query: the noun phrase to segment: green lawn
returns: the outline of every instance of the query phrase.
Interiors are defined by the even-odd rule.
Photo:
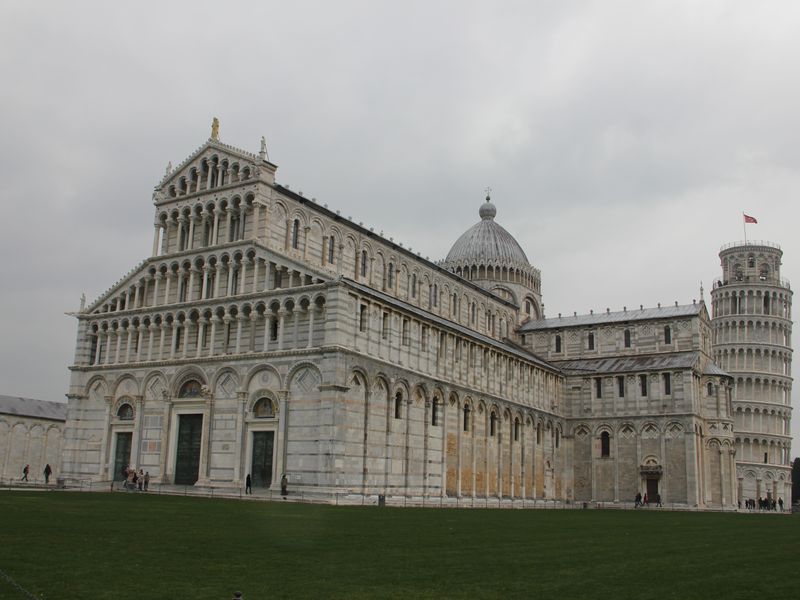
[[[27,590],[48,599],[228,599],[239,589],[247,600],[274,598],[473,598],[657,598],[796,598],[800,577],[800,516],[676,513],[655,511],[402,509],[367,507],[339,507],[116,493],[0,492],[0,569]],[[25,598],[1,578],[0,598]]]

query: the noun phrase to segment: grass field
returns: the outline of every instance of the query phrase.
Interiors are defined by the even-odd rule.
[[[587,510],[559,511],[412,509],[307,505],[115,493],[0,492],[0,570],[34,595],[49,599],[229,599],[239,589],[247,600],[279,598],[651,598],[795,598],[800,581],[800,517],[790,516]],[[25,598],[0,577],[0,598]]]

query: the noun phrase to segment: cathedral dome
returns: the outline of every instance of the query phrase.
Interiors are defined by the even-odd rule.
[[[487,195],[486,201],[479,209],[480,221],[461,235],[452,247],[444,262],[448,264],[504,264],[522,266],[529,266],[528,259],[519,244],[510,233],[493,220],[498,210]]]

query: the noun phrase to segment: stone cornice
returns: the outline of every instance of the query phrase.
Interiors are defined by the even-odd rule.
[[[229,301],[269,295],[275,292],[292,291],[326,285],[324,284],[314,284],[307,286],[296,286],[292,288],[282,288],[246,294],[239,294],[232,296],[223,296],[206,300],[157,305],[119,311],[99,313],[92,312],[107,298],[116,292],[138,272],[151,265],[211,254],[217,254],[226,250],[237,249],[245,251],[249,249],[260,250],[273,254],[280,259],[321,279],[331,280],[333,276],[331,273],[303,263],[292,257],[275,250],[254,239],[250,239],[218,244],[202,248],[182,251],[147,258],[142,261],[124,277],[107,290],[82,312],[73,314],[78,320],[102,317],[115,318],[111,315],[127,316],[145,313],[161,312],[165,308],[169,308],[200,305],[222,301]]]
[[[328,283],[287,288],[230,296],[224,296],[202,300],[161,305],[121,311],[95,314],[80,314],[75,317],[88,321],[129,319],[136,316],[145,315],[155,315],[174,312],[189,311],[193,309],[201,309],[215,306],[232,304],[250,301],[305,294],[330,288]]]
[[[177,367],[195,364],[252,360],[257,359],[269,359],[297,356],[308,356],[327,352],[336,349],[336,347],[324,346],[310,348],[262,352],[254,352],[235,354],[221,354],[209,357],[209,356],[178,358],[162,360],[96,365],[72,365],[67,368],[75,372],[93,372],[126,371],[142,369],[176,366]]]
[[[266,182],[256,179],[245,180],[234,182],[211,188],[204,189],[174,197],[170,197],[160,200],[154,201],[157,210],[163,207],[173,204],[177,205],[176,208],[180,208],[180,204],[184,203],[188,205],[193,205],[198,203],[199,199],[209,195],[224,196],[221,199],[227,198],[230,194],[226,193],[234,189],[241,189],[241,196],[251,191],[256,192],[259,184],[272,188],[272,186]]]

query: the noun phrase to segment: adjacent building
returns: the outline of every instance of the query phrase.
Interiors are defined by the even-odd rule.
[[[67,404],[12,396],[0,396],[0,480],[20,480],[24,466],[29,465],[28,480],[32,482],[44,482],[44,466],[50,464],[54,478],[59,474],[61,459],[62,441],[67,412]]]

